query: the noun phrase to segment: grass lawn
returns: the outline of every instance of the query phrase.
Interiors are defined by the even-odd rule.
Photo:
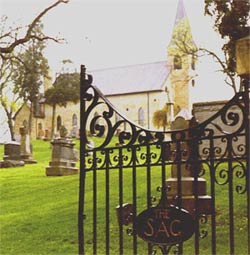
[[[78,196],[78,175],[61,177],[46,177],[45,173],[45,169],[50,159],[51,155],[50,142],[36,141],[33,144],[34,158],[39,162],[36,164],[26,165],[22,167],[4,169],[0,169],[0,199],[1,203],[0,212],[1,236],[0,254],[77,254],[78,250],[77,224]],[[2,159],[3,149],[2,145],[0,154]]]
[[[79,175],[59,177],[46,177],[45,169],[49,162],[51,155],[50,143],[38,140],[33,142],[33,155],[39,164],[26,165],[23,167],[0,169],[0,255],[43,254],[59,255],[64,254],[71,255],[78,253],[77,219]],[[216,223],[218,254],[229,254],[228,191],[228,185],[216,185]],[[234,201],[236,254],[247,254],[247,229],[246,206],[246,194],[234,194]],[[98,244],[98,254],[105,254],[105,171],[97,171],[97,185],[98,189],[97,200],[98,232],[97,236]],[[119,181],[117,170],[111,170],[110,175],[110,210],[111,220],[110,224],[111,234],[111,254],[118,254],[119,240],[115,207],[118,205]],[[88,171],[86,179],[86,230],[86,254],[91,254],[92,242],[92,207],[93,173]],[[138,214],[146,208],[146,168],[137,168],[137,206]],[[131,181],[132,169],[125,169],[123,175],[124,202],[131,202],[132,186]],[[208,236],[200,241],[201,254],[211,254],[211,236],[210,217],[207,224],[202,224],[202,229],[208,230]],[[151,186],[153,196],[159,198],[160,194],[156,192],[156,188],[159,184],[160,168],[155,168],[152,172]],[[126,250],[125,254],[132,254],[132,237],[125,233],[128,227],[124,227],[124,246]],[[184,245],[184,254],[194,254],[193,245],[195,239],[191,238]],[[145,254],[147,244],[138,238],[138,250],[140,254]],[[3,155],[3,145],[0,145],[0,159]],[[77,141],[76,148],[79,148],[79,141]],[[240,184],[245,184],[243,179]],[[208,182],[208,192],[210,187]]]

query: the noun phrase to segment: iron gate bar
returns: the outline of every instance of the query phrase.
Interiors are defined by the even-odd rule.
[[[215,168],[214,163],[215,165],[214,158],[214,140],[210,138],[209,141],[209,148],[210,146],[209,156],[211,160],[210,161],[209,169],[210,175],[210,185],[211,203],[211,228],[212,250],[212,254],[216,254],[216,223],[215,200]]]
[[[132,184],[133,194],[132,192],[133,200],[133,216],[132,214],[133,220],[133,233],[132,231],[133,237],[133,253],[136,254],[137,254],[137,236],[134,231],[135,229],[135,221],[137,213],[137,201],[136,196],[137,198],[136,180],[137,176],[136,161],[136,152],[137,146],[133,146],[131,149],[132,155]]]
[[[79,193],[78,214],[78,240],[79,254],[82,255],[84,254],[84,214],[83,216],[84,210],[84,202],[85,178],[86,172],[84,171],[85,167],[85,159],[84,152],[85,154],[86,142],[87,144],[85,133],[83,129],[84,128],[86,127],[86,119],[81,117],[80,120],[80,171],[80,175],[79,180],[80,178],[79,189]],[[84,84],[88,81],[85,78],[85,74],[86,70],[84,65],[81,65],[80,70],[80,116],[84,115],[86,111],[85,100],[86,100],[84,96],[85,96],[87,85],[88,84]]]
[[[176,140],[176,153],[177,155],[175,161],[176,159],[177,165],[177,206],[180,208],[182,208],[182,186],[181,181],[182,177],[181,174],[182,154],[180,140]],[[183,253],[183,245],[181,242],[178,247],[178,255],[184,254]],[[183,136],[183,133],[182,134]]]
[[[96,151],[93,151],[93,254],[96,255],[97,253],[97,172],[96,168],[97,162],[96,164],[97,159],[96,155]]]
[[[106,167],[105,171],[106,181],[106,254],[110,254],[109,249],[110,251],[110,198],[109,187],[110,183],[109,168],[109,150],[107,149],[103,152],[105,152],[105,163]]]
[[[247,203],[248,223],[248,254],[250,254],[250,77],[246,78],[248,79],[243,79],[242,81],[245,93],[243,95],[243,100],[245,104],[245,112],[244,119],[246,130],[246,178],[247,199]]]
[[[146,146],[146,168],[147,176],[146,174],[147,180],[146,179],[147,187],[147,208],[150,208],[152,205],[151,188],[151,176],[150,159],[150,148],[148,144]],[[152,254],[153,249],[152,248],[152,244],[150,243],[148,243],[148,254]]]
[[[204,230],[199,227],[203,220],[203,216],[199,214],[198,180],[204,173],[199,171],[199,164],[205,164],[210,178],[211,212],[211,254],[217,254],[217,221],[215,208],[216,204],[216,185],[226,185],[228,192],[229,224],[229,243],[230,255],[235,253],[235,244],[234,194],[245,194],[247,201],[247,250],[250,255],[250,206],[249,185],[250,178],[249,167],[249,131],[250,122],[249,111],[249,95],[250,91],[249,80],[243,80],[245,90],[235,95],[223,108],[210,118],[192,129],[167,132],[156,132],[144,129],[135,125],[117,112],[111,104],[105,99],[97,88],[92,85],[92,77],[85,74],[85,67],[81,66],[80,91],[81,107],[80,112],[81,116],[80,139],[80,174],[79,197],[78,224],[79,254],[85,254],[85,211],[85,185],[86,173],[92,172],[93,189],[92,214],[92,225],[93,255],[98,253],[98,230],[98,171],[104,170],[106,183],[105,192],[105,232],[106,236],[105,243],[107,255],[111,252],[110,242],[111,200],[110,194],[111,180],[110,170],[118,171],[118,192],[120,209],[124,201],[123,179],[124,169],[131,169],[132,191],[131,189],[133,207],[132,220],[132,244],[133,253],[138,254],[138,242],[135,230],[135,222],[138,209],[137,192],[137,167],[145,168],[146,186],[145,195],[148,209],[152,207],[152,175],[156,166],[161,167],[161,200],[166,199],[168,190],[166,186],[166,167],[176,165],[177,171],[177,206],[181,208],[183,203],[182,198],[183,189],[182,184],[182,164],[193,164],[194,170],[193,179],[194,201],[196,210],[194,211],[195,227],[194,248],[197,255],[200,251],[200,237],[204,234]],[[87,148],[87,121],[94,107],[105,103],[107,110],[103,110],[102,115],[95,116],[90,122],[90,133],[99,136],[104,135],[105,127],[96,123],[100,117],[107,123],[107,136],[103,138],[103,143],[91,149]],[[168,254],[173,251],[183,255],[184,249],[183,243],[176,245],[163,245],[159,247],[163,254]],[[130,128],[130,132],[122,131],[118,136],[120,148],[108,146],[117,129],[123,124]],[[119,225],[119,253],[124,254],[124,225]],[[192,143],[196,145],[192,154],[186,156],[182,148],[182,143]],[[110,119],[115,111],[123,119],[112,125]],[[226,179],[220,181],[216,175],[224,175],[223,163],[227,164]],[[118,150],[118,162],[112,163],[113,152]],[[156,160],[152,155],[152,146],[156,146],[158,155]],[[245,184],[234,184],[237,178],[244,178]],[[154,244],[148,243],[148,253],[152,253]],[[171,151],[167,157],[166,152],[173,144],[176,151]],[[164,141],[164,134],[170,134],[171,141]],[[123,154],[130,153],[131,159],[124,159]],[[235,127],[234,131],[228,132],[225,128]],[[139,158],[143,153],[146,158],[144,161]],[[123,218],[123,210],[119,210],[119,216]],[[234,112],[233,107],[237,108],[240,113]],[[187,132],[192,132],[191,138]],[[221,123],[213,122],[218,119]],[[203,146],[203,151],[198,151]],[[90,157],[86,155],[92,153]]]
[[[198,160],[198,142],[195,138],[191,137],[193,138],[192,144],[193,150],[192,148],[191,154],[192,158],[190,163],[193,168],[194,166],[194,189],[193,194],[194,192],[194,196],[195,202],[194,200],[195,208],[196,208],[194,213],[195,221],[195,254],[198,255],[199,253],[199,241],[200,237],[199,220],[199,214],[198,216],[199,211],[196,209],[199,208],[198,201],[198,183],[199,171],[201,171],[201,169],[199,169]]]
[[[123,163],[123,159],[122,148],[120,148],[118,149],[119,155],[118,161],[119,163],[119,206],[120,210],[119,211],[120,217],[122,220],[123,216],[123,210],[121,210],[123,203],[123,169],[122,167]],[[119,224],[119,254],[123,254],[123,224]]]
[[[233,255],[234,253],[234,227],[233,208],[233,171],[229,171],[232,169],[233,169],[232,164],[232,137],[229,136],[227,140],[227,144],[228,148],[227,147],[228,153],[228,168],[229,170],[228,175],[229,180],[228,184],[229,194],[229,214],[230,222],[229,226],[230,240],[230,254]]]

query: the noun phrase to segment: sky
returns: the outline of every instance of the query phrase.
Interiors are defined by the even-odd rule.
[[[91,73],[91,70],[161,61],[167,59],[166,50],[171,38],[177,8],[178,0],[70,0],[68,4],[61,4],[46,14],[42,19],[44,26],[44,33],[51,36],[58,36],[65,39],[68,43],[60,44],[53,42],[48,42],[45,54],[49,62],[52,77],[61,70],[63,58],[73,60],[72,68],[78,70],[81,64],[86,65],[87,71]],[[193,96],[193,102],[210,101],[228,99],[232,97],[232,89],[224,83],[224,76],[218,71],[221,67],[210,57],[204,57],[199,60],[197,71],[199,75],[196,79],[196,85]],[[222,56],[221,49],[223,42],[218,33],[214,31],[212,18],[204,15],[204,0],[183,0],[195,43],[199,47],[204,47]],[[0,0],[0,16],[7,15],[9,24],[13,26],[20,25],[28,25],[40,11],[57,0]]]

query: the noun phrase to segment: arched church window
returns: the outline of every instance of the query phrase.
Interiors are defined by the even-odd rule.
[[[195,85],[195,80],[193,78],[191,82],[192,83],[192,87],[196,86]]]
[[[57,131],[59,131],[62,125],[62,122],[60,114],[58,117],[57,115]]]
[[[28,127],[28,123],[27,120],[24,120],[23,123],[23,127],[26,128]]]
[[[174,70],[182,69],[182,61],[180,56],[176,55],[174,58]]]
[[[73,128],[75,125],[76,127],[78,123],[77,122],[77,115],[75,114],[73,114],[72,119],[72,124]]]
[[[143,126],[144,124],[144,111],[142,107],[140,107],[138,111],[138,124]]]
[[[192,70],[195,70],[195,57],[196,56],[192,55],[192,59],[191,66]]]

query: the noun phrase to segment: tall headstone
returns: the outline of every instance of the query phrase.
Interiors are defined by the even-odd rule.
[[[19,129],[21,137],[20,142],[20,149],[21,159],[27,164],[37,163],[38,162],[34,159],[33,158],[31,148],[30,137],[27,131],[27,128],[23,127],[19,127],[21,128]]]
[[[181,132],[186,132],[185,135],[188,141],[181,141],[179,147],[180,151],[176,153],[180,153],[182,162],[176,162],[176,164],[172,164],[171,173],[171,178],[166,180],[166,187],[168,187],[167,196],[168,202],[172,204],[177,205],[178,189],[178,173],[180,170],[181,180],[181,199],[182,207],[187,210],[194,215],[196,207],[197,205],[198,214],[211,214],[211,197],[207,195],[206,190],[206,180],[200,177],[195,180],[195,174],[197,174],[201,171],[201,165],[198,160],[198,158],[195,162],[196,153],[195,155],[195,146],[199,146],[191,143],[192,139],[188,130]],[[186,120],[183,116],[178,116],[172,124],[171,129],[174,130],[181,130],[191,128],[198,124],[196,120],[193,118],[190,120]],[[175,142],[170,149],[172,151],[177,151]],[[197,191],[197,195],[198,201],[196,201],[195,191]],[[191,162],[187,162],[191,159]],[[196,170],[198,173],[195,173]]]
[[[51,141],[52,149],[52,158],[50,162],[48,167],[46,167],[46,175],[49,176],[60,176],[77,174],[78,173],[78,169],[76,166],[76,152],[74,148],[75,143],[71,139],[65,138],[58,138],[60,139],[55,139]]]

